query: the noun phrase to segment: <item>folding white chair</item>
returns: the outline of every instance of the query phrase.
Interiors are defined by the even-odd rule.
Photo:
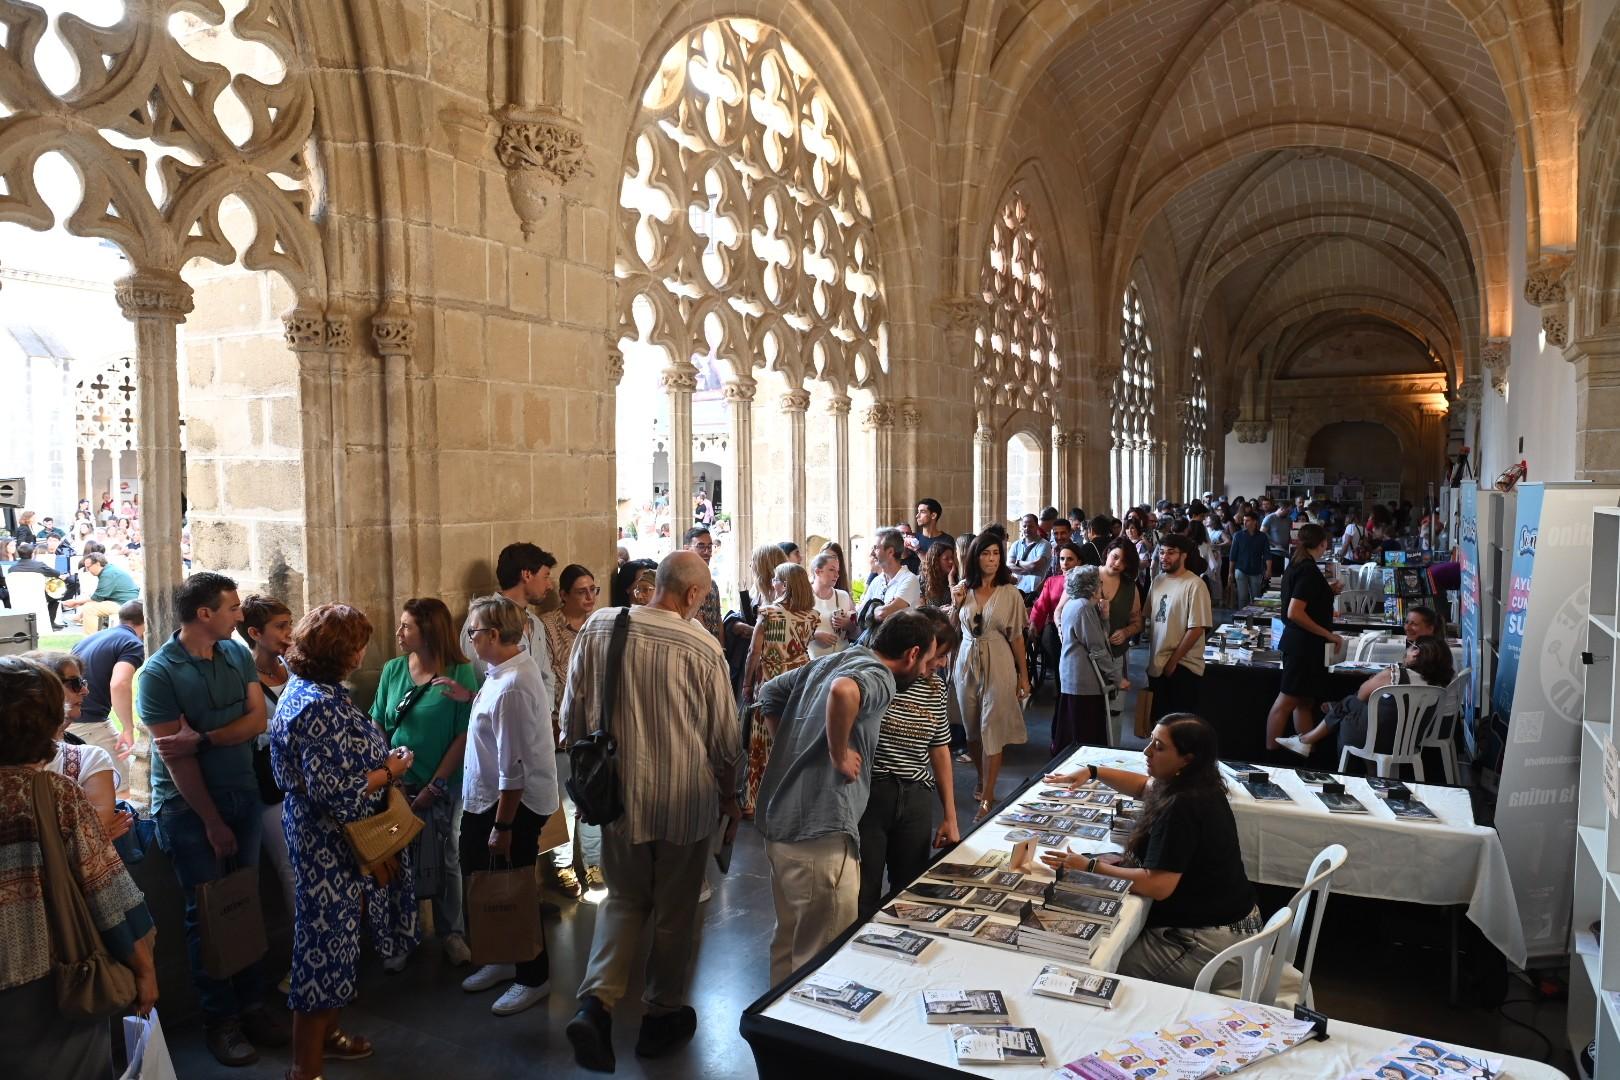
[[[53,628],[50,620],[45,587],[47,579],[43,574],[28,572],[9,574],[6,579],[10,595],[10,610],[17,613],[35,614],[38,631],[42,636],[51,632]]]
[[[1432,723],[1428,725],[1419,745],[1419,754],[1426,748],[1435,748],[1441,756],[1444,775],[1447,784],[1455,785],[1460,782],[1455,746],[1456,726],[1461,716],[1466,683],[1471,674],[1471,669],[1463,668],[1445,688]]]
[[[1215,975],[1230,962],[1241,961],[1242,975],[1240,985],[1235,993],[1228,990],[1216,991],[1225,995],[1263,1004],[1269,1003],[1256,995],[1265,988],[1278,944],[1295,915],[1294,908],[1286,906],[1274,913],[1259,932],[1230,946],[1211,959],[1198,974],[1192,989],[1201,992],[1209,992]]]
[[[1318,935],[1333,876],[1347,859],[1347,850],[1343,845],[1333,844],[1323,849],[1314,860],[1301,887],[1286,905],[1295,912],[1291,925],[1280,941],[1260,1002],[1288,1007],[1301,1003],[1310,1008],[1314,1008],[1310,981]],[[1293,964],[1308,919],[1310,925],[1303,966],[1297,969]]]
[[[1392,685],[1377,690],[1367,704],[1368,721],[1365,742],[1361,747],[1347,745],[1342,749],[1338,769],[1342,774],[1351,756],[1374,762],[1377,776],[1396,779],[1399,765],[1412,765],[1417,781],[1425,780],[1419,743],[1425,720],[1437,708],[1444,693],[1443,687]],[[1394,731],[1389,751],[1383,752],[1376,750],[1383,725],[1381,704],[1390,699],[1395,709]]]

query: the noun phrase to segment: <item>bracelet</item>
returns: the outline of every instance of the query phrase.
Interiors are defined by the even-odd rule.
[[[1098,766],[1094,763],[1087,765],[1090,776],[1090,781],[1095,782],[1098,778]]]
[[[493,830],[497,832],[507,832],[512,830],[514,826],[512,822],[507,822],[493,821],[492,826]]]
[[[1097,864],[1097,858],[1094,856],[1090,856],[1086,872],[1095,872]]]

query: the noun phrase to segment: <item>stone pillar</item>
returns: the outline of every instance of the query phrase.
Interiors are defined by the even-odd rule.
[[[757,384],[749,382],[727,382],[723,387],[730,427],[729,462],[730,473],[726,497],[731,517],[732,566],[737,589],[750,588],[752,576],[749,557],[754,545],[752,466],[752,413]]]
[[[337,574],[339,539],[335,528],[340,515],[334,495],[331,356],[326,350],[325,315],[302,304],[284,318],[284,340],[298,362],[300,429],[302,456],[304,537],[306,565],[304,608],[339,596]]]
[[[138,393],[137,455],[143,538],[143,597],[146,602],[146,640],[149,654],[163,645],[178,627],[172,598],[184,575],[180,547],[182,521],[181,496],[184,471],[181,451],[177,354],[177,326],[193,309],[193,291],[175,272],[140,270],[116,282],[115,295],[122,312],[135,326]],[[116,475],[118,450],[112,450]]]
[[[787,421],[788,459],[788,538],[796,543],[803,543],[807,530],[806,432],[806,415],[810,402],[810,393],[799,387],[784,393],[780,399],[780,409]]]
[[[670,422],[669,483],[670,529],[675,544],[693,519],[693,431],[692,398],[697,382],[696,368],[688,362],[682,362],[665,369],[660,376],[660,384],[668,396]]]
[[[1434,478],[1442,473],[1449,409],[1446,404],[1425,404],[1419,407],[1420,454],[1420,466],[1418,470],[1418,487],[1415,495],[1426,499],[1426,485],[1433,480],[1438,485],[1439,481]]]
[[[93,465],[95,450],[89,447],[83,447],[78,450],[82,464],[82,498],[91,500],[93,514],[100,508],[95,506],[95,493],[93,489]]]
[[[1052,504],[1058,507],[1060,514],[1066,514],[1072,504],[1071,453],[1071,434],[1054,425],[1051,435],[1052,449],[1050,469],[1052,478],[1048,494]]]
[[[997,502],[998,481],[995,431],[990,426],[987,417],[981,416],[974,434],[974,499],[973,504],[974,518],[969,531],[978,532],[993,522],[1001,519],[1003,509]]]
[[[1576,479],[1607,484],[1620,483],[1620,336],[1579,340],[1564,353],[1576,368]]]
[[[1286,474],[1292,463],[1287,460],[1291,450],[1289,436],[1290,418],[1286,414],[1274,416],[1271,423],[1271,464],[1273,474]]]
[[[851,485],[851,464],[849,430],[849,419],[852,403],[847,395],[837,394],[828,401],[828,410],[832,418],[833,483],[834,487],[832,537],[847,554],[851,533],[851,507],[849,493]],[[915,410],[907,409],[902,416],[916,416]]]
[[[1545,255],[1539,263],[1528,270],[1523,294],[1527,302],[1540,308],[1541,321],[1547,344],[1562,348],[1569,344],[1569,323],[1570,275],[1574,266],[1567,255],[1556,253]]]
[[[1510,357],[1510,338],[1489,338],[1482,344],[1480,362],[1483,376],[1489,378],[1493,390],[1499,395],[1505,395],[1509,379]]]
[[[871,494],[874,523],[880,528],[893,524],[894,515],[893,494],[893,439],[896,416],[896,410],[893,401],[878,399],[862,413],[862,427],[871,434],[874,484]]]
[[[392,549],[392,599],[395,609],[409,595],[418,592],[416,539],[419,535],[414,478],[415,454],[419,443],[411,409],[407,375],[415,347],[416,321],[407,304],[391,303],[383,307],[372,319],[372,345],[383,361],[384,413],[383,449],[388,487],[387,509]]]

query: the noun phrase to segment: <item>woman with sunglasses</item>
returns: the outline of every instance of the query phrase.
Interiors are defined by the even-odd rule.
[[[968,738],[968,748],[980,780],[973,796],[981,820],[996,802],[996,787],[1004,746],[1028,741],[1022,707],[1030,692],[1024,636],[1028,612],[1005,558],[1005,539],[998,533],[987,530],[976,538],[970,548],[963,579],[953,588],[951,618],[962,634],[953,672],[953,683]]]
[[[641,606],[649,603],[654,592],[657,564],[654,560],[644,558],[631,560],[619,566],[610,580],[610,606],[617,607]]]
[[[71,653],[54,651],[36,651],[22,654],[24,658],[42,664],[56,674],[64,689],[64,714],[56,735],[56,755],[45,768],[76,783],[94,808],[109,840],[116,840],[130,830],[133,820],[130,814],[116,810],[116,791],[122,782],[112,756],[98,745],[64,742],[68,726],[79,718],[88,688],[80,662]]]
[[[434,928],[443,936],[444,955],[455,967],[470,963],[471,955],[463,935],[462,882],[456,839],[460,832],[462,763],[473,697],[479,687],[476,673],[459,646],[448,607],[440,599],[410,598],[403,604],[394,639],[403,653],[384,664],[370,714],[394,748],[410,747],[416,756],[404,776],[404,791],[426,826],[413,847],[413,862],[422,878],[418,883],[418,898],[432,900]],[[402,952],[384,962],[386,971],[402,971],[409,954]],[[439,868],[436,882],[430,869]]]
[[[560,572],[559,583],[561,606],[540,616],[546,637],[557,690],[553,700],[551,720],[553,739],[560,744],[560,708],[568,681],[568,671],[575,642],[583,625],[595,608],[601,590],[589,568],[571,563]],[[601,827],[583,822],[576,815],[573,830],[574,844],[559,846],[552,854],[552,863],[561,889],[577,900],[588,891],[598,895],[606,887],[601,868]]]

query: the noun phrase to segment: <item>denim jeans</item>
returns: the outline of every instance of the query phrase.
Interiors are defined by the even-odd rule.
[[[1248,606],[1264,592],[1265,574],[1252,574],[1239,570],[1234,571],[1236,598],[1235,607],[1240,609]]]
[[[214,979],[204,972],[195,887],[217,880],[239,867],[259,868],[263,806],[256,788],[242,790],[211,793],[220,818],[235,836],[238,854],[227,860],[218,860],[208,840],[202,819],[178,795],[168,799],[156,816],[159,845],[172,862],[185,899],[185,929],[189,961],[201,1008],[208,1023],[239,1017],[242,1012],[262,1005],[264,992],[262,966],[258,961],[226,980]]]
[[[865,919],[876,913],[884,894],[884,876],[887,869],[890,891],[909,884],[927,868],[932,855],[933,816],[938,797],[934,788],[919,781],[905,781],[887,776],[873,778],[868,804],[859,823],[860,879],[858,901],[858,916]]]

